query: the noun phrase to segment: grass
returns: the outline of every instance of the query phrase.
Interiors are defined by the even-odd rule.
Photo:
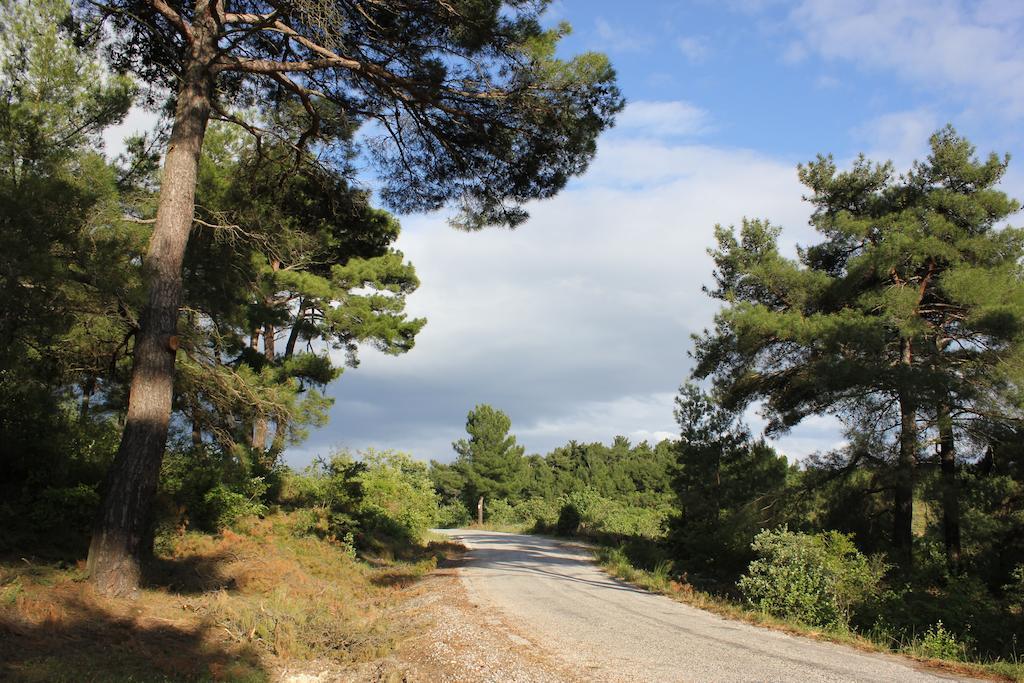
[[[296,536],[293,517],[282,513],[263,519],[251,519],[216,536],[188,533],[174,539],[152,565],[144,588],[136,600],[109,600],[95,594],[80,569],[14,558],[0,563],[0,678],[30,681],[267,681],[284,668],[312,660],[341,668],[383,657],[405,636],[403,625],[391,622],[388,611],[402,602],[404,588],[431,571],[440,559],[456,551],[452,544],[432,542],[417,547],[380,544],[372,556],[355,560],[344,544],[309,536]]]
[[[997,660],[984,662],[968,661],[966,647],[956,642],[939,624],[923,634],[916,634],[910,638],[895,635],[883,627],[876,627],[864,635],[847,630],[828,630],[810,626],[800,622],[780,619],[768,614],[750,609],[734,600],[698,590],[691,585],[673,578],[671,562],[665,561],[657,562],[651,571],[634,566],[621,546],[600,545],[593,551],[598,564],[612,575],[634,585],[725,617],[785,632],[848,645],[864,650],[882,652],[896,652],[952,673],[977,676],[1001,680],[1024,681],[1024,659],[1015,657],[1010,660]]]

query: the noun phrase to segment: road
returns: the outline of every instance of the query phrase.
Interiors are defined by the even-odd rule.
[[[588,550],[541,537],[472,530],[446,530],[470,549],[460,575],[471,600],[519,633],[516,638],[551,655],[580,679],[591,681],[920,681],[953,680],[952,676],[920,668],[909,659],[863,652],[848,647],[802,638],[724,618],[642,590],[612,578],[595,565]]]

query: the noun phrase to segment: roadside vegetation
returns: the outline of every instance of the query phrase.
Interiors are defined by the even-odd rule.
[[[622,578],[728,613],[930,659],[983,664],[986,671],[1021,678],[1024,618],[1024,407],[1020,392],[1024,353],[1024,232],[1004,223],[1020,206],[997,188],[1009,161],[994,154],[980,160],[971,145],[948,126],[932,135],[930,156],[901,177],[890,166],[858,159],[850,171],[839,171],[827,156],[798,169],[816,211],[811,219],[822,239],[787,259],[776,248],[782,230],[765,221],[745,221],[739,230],[717,227],[714,284],[706,291],[723,303],[713,328],[694,338],[695,382],[683,384],[675,405],[680,438],[652,445],[616,437],[612,445],[570,443],[544,456],[523,454],[502,411],[479,405],[467,417],[468,438],[456,443],[453,464],[431,463],[433,484],[446,505],[473,509],[482,496],[488,522],[593,540],[603,565]],[[767,434],[780,434],[809,416],[832,415],[847,427],[844,446],[790,462],[744,424],[742,414],[755,405],[767,420]]]
[[[37,544],[38,555],[4,554],[0,568],[0,678],[31,681],[134,680],[269,680],[284,670],[338,674],[368,663],[387,671],[387,656],[409,634],[392,614],[407,598],[406,589],[437,566],[438,561],[458,555],[459,546],[431,538],[428,529],[437,521],[437,501],[424,466],[403,454],[368,452],[355,458],[342,452],[301,472],[279,467],[268,480],[248,481],[249,496],[223,484],[228,473],[208,469],[175,471],[176,458],[168,457],[160,500],[177,515],[163,517],[140,592],[130,601],[111,601],[96,592],[72,549],[54,544]],[[79,535],[87,534],[87,523],[77,528]],[[387,675],[401,676],[398,666]]]
[[[356,368],[365,345],[392,356],[410,352],[426,321],[406,315],[406,298],[420,286],[414,267],[395,246],[401,224],[364,189],[366,165],[386,207],[406,212],[454,207],[456,227],[516,226],[526,220],[525,203],[556,194],[593,159],[597,139],[624,105],[604,55],[556,56],[569,27],[541,28],[545,2],[365,3],[341,21],[332,2],[248,3],[241,14],[209,2],[0,0],[0,675],[30,680],[135,679],[262,680],[298,661],[344,666],[380,658],[402,638],[402,625],[387,619],[403,590],[454,548],[427,538],[428,527],[473,524],[480,504],[487,526],[591,539],[607,567],[624,578],[725,612],[1020,677],[1024,611],[1024,231],[1008,225],[1021,206],[999,189],[1010,160],[993,154],[983,158],[949,126],[932,135],[929,156],[903,175],[860,157],[844,172],[827,156],[800,167],[819,240],[789,257],[778,250],[782,229],[763,219],[717,229],[708,294],[721,304],[712,326],[693,339],[694,369],[675,402],[679,436],[659,442],[568,443],[544,455],[525,453],[503,411],[485,404],[471,410],[453,461],[425,464],[402,452],[336,452],[296,472],[282,457],[329,417],[328,386]],[[794,463],[765,441],[811,417],[836,417],[846,428],[844,445]],[[158,130],[129,140],[116,160],[105,156],[101,137],[136,105],[163,114]],[[741,417],[754,407],[766,418],[766,435],[752,433]],[[329,46],[357,44],[364,52],[341,59]]]

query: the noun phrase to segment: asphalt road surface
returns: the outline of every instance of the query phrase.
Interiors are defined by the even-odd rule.
[[[923,669],[906,658],[861,652],[849,647],[797,637],[731,620],[625,584],[600,571],[588,550],[541,537],[472,530],[445,530],[470,548],[460,574],[471,600],[481,608],[493,612],[525,639],[524,646],[541,648],[583,679],[598,681],[928,681],[954,679],[948,674]]]

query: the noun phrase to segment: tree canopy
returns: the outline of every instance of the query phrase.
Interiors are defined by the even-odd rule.
[[[172,414],[180,312],[184,291],[183,269],[190,232],[198,219],[196,195],[204,137],[211,118],[235,124],[254,137],[257,156],[275,145],[293,150],[297,164],[312,164],[345,178],[354,130],[362,126],[361,149],[373,163],[385,202],[400,211],[437,209],[455,202],[460,210],[454,222],[467,230],[497,224],[513,227],[526,219],[525,201],[553,196],[593,158],[597,135],[610,125],[623,104],[606,57],[589,53],[565,61],[556,57],[556,46],[569,27],[543,29],[539,19],[548,2],[458,0],[454,2],[307,0],[293,3],[139,0],[76,3],[83,41],[106,39],[109,65],[164,89],[173,122],[166,146],[155,220],[143,267],[147,294],[133,339],[131,389],[122,441],[106,487],[103,510],[97,521],[88,565],[95,582],[105,593],[129,593],[138,584],[141,558],[147,551],[149,512]],[[256,418],[252,441],[257,447],[266,442],[265,416]],[[279,297],[267,290],[264,305],[272,312]],[[283,280],[271,257],[269,283]],[[315,300],[304,297],[314,318]],[[275,324],[267,318],[262,334]],[[383,329],[367,336],[382,339]]]

